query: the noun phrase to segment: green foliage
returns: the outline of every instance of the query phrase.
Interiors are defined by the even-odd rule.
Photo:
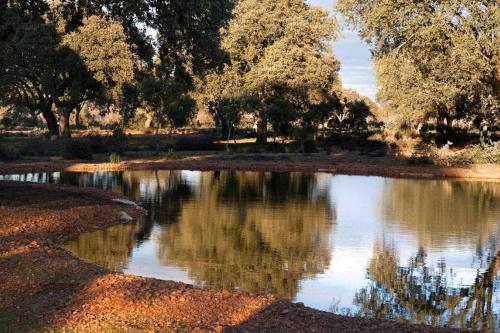
[[[355,91],[350,89],[343,89],[338,104],[333,113],[333,117],[329,121],[329,125],[334,128],[343,129],[348,128],[356,130],[362,130],[367,128],[369,119],[375,119],[378,108],[370,99],[361,95]]]
[[[500,22],[500,4],[496,1],[455,0],[412,2],[404,2],[396,0],[340,0],[337,5],[338,10],[346,17],[349,23],[359,29],[360,36],[372,45],[379,87],[379,100],[390,112],[399,115],[397,121],[414,127],[428,117],[434,117],[444,124],[439,129],[444,130],[451,125],[452,120],[463,120],[476,125],[493,127],[498,124],[500,113]]]
[[[315,153],[319,152],[318,151],[315,140],[304,140],[302,144],[303,144],[303,152],[307,154]]]
[[[21,156],[34,157],[51,157],[62,156],[69,159],[90,159],[92,154],[103,154],[116,153],[122,155],[131,149],[127,137],[123,135],[101,136],[96,135],[81,138],[52,140],[40,138],[29,139],[26,143],[20,145],[19,152]],[[73,154],[71,151],[73,149],[80,151]]]
[[[464,166],[476,164],[500,164],[500,144],[498,142],[492,145],[474,145],[458,151],[453,151],[450,149],[450,145],[446,145],[440,148],[434,146],[430,148],[429,156],[434,162],[436,164],[444,166]]]
[[[233,105],[235,100],[254,100],[251,111],[258,117],[258,141],[265,142],[268,120],[272,119],[275,126],[275,131],[279,131],[285,121],[289,123],[296,119],[301,119],[303,126],[309,126],[315,117],[305,115],[317,109],[315,107],[328,101],[339,85],[338,76],[339,64],[332,54],[330,44],[336,33],[337,26],[333,18],[329,16],[328,12],[308,5],[302,0],[285,1],[257,0],[243,0],[236,3],[233,18],[223,33],[222,45],[229,56],[229,61],[222,71],[209,77],[204,94],[208,96],[206,105],[220,118],[238,119],[241,112],[236,106],[225,110],[221,106],[227,105],[229,100]],[[277,115],[269,115],[275,111]],[[285,108],[285,103],[291,107]]]
[[[141,104],[141,93],[140,89],[135,85],[127,83],[123,83],[121,94],[121,99],[119,103],[121,108],[122,124],[122,128],[125,128],[136,116],[137,110]]]
[[[299,117],[299,113],[297,109],[290,103],[286,100],[281,99],[277,99],[267,105],[266,112],[271,125],[274,131],[275,136],[282,135],[289,136],[292,131],[292,123],[296,121]]]
[[[0,309],[0,333],[6,333],[17,332],[21,333],[28,332],[44,332],[46,328],[39,320],[32,317],[24,316],[19,315],[12,312],[4,309]]]
[[[17,107],[12,107],[3,111],[4,112],[0,111],[0,125],[5,128],[26,127],[40,127],[44,126],[39,121],[37,112],[33,112],[31,109],[20,106],[15,106]]]
[[[106,137],[105,141],[105,147],[107,151],[107,152],[114,153],[122,154],[126,153],[129,149],[129,142],[127,136],[122,132],[121,128],[117,127],[114,132],[112,136]]]
[[[88,136],[84,138],[88,143],[91,150],[94,154],[99,154],[114,153],[123,154],[127,152],[130,148],[128,138],[124,135],[115,134],[111,136],[98,136],[100,135],[92,136]]]
[[[0,30],[10,31],[0,42],[0,58],[2,62],[0,93],[0,100],[5,104],[24,107],[33,111],[40,111],[45,119],[51,134],[57,136],[59,132],[56,116],[52,110],[57,107],[57,114],[60,118],[61,128],[65,135],[69,135],[69,113],[72,109],[87,92],[92,89],[94,83],[83,62],[75,52],[66,46],[61,44],[61,38],[53,25],[47,24],[40,18],[28,20],[23,18],[23,14],[9,8],[0,20]]]
[[[153,115],[157,131],[162,127],[166,127],[172,130],[186,125],[194,116],[196,104],[194,100],[183,91],[183,87],[179,86],[173,79],[164,79],[153,76],[149,76],[142,83],[142,90],[145,109]]]
[[[198,82],[199,90],[196,96],[200,105],[204,106],[209,114],[213,117],[217,126],[222,129],[222,135],[224,139],[230,139],[234,134],[234,129],[240,122],[243,114],[249,107],[247,98],[240,93],[239,86],[239,79],[236,73],[226,66],[223,71],[214,71],[206,75],[203,81]]]
[[[495,144],[484,146],[475,147],[475,148],[471,155],[471,162],[474,164],[500,164],[500,143],[496,142]]]
[[[373,157],[379,157],[386,156],[393,147],[389,145],[386,141],[374,132],[366,131],[364,132],[336,132],[332,133],[322,140],[326,146],[336,146],[347,151],[357,151],[364,155],[367,155]]]
[[[91,151],[96,154],[100,154],[107,153],[109,152],[107,142],[107,138],[99,135],[90,135],[85,137],[85,138],[89,144]]]
[[[94,93],[103,97],[103,101],[117,105],[119,105],[122,98],[122,93],[125,88],[125,85],[130,86],[134,79],[134,56],[128,43],[123,27],[120,23],[97,16],[91,16],[84,19],[80,28],[73,32],[64,36],[63,43],[75,51],[84,62],[88,70],[103,89],[102,92],[94,91]]]
[[[113,164],[118,164],[122,162],[122,160],[120,154],[116,153],[112,153],[109,157],[109,162]]]
[[[9,0],[1,5],[0,20],[0,105],[14,106],[18,110],[27,110],[33,114],[41,113],[52,136],[70,136],[70,115],[89,101],[94,105],[106,105],[102,110],[120,109],[123,127],[134,117],[136,109],[143,103],[156,104],[155,114],[158,124],[174,128],[185,125],[193,116],[194,103],[187,95],[192,83],[192,76],[219,65],[223,55],[219,47],[220,28],[228,18],[232,7],[232,0],[190,1],[180,0],[165,2],[114,0],[84,1],[74,0],[46,2],[42,0],[32,1]],[[160,81],[162,90],[156,100],[141,100],[140,88],[135,79],[143,80],[149,77]],[[151,30],[157,34],[157,55],[150,35]]]

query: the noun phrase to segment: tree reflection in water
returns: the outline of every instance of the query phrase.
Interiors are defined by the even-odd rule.
[[[132,248],[151,237],[153,228],[159,225],[161,230],[156,240],[157,256],[162,264],[185,269],[194,283],[214,289],[239,289],[256,293],[272,293],[282,297],[293,298],[297,293],[301,279],[321,273],[327,268],[330,261],[330,237],[334,214],[329,204],[327,189],[317,185],[317,175],[298,173],[266,173],[216,172],[200,173],[197,184],[187,181],[181,171],[137,171],[120,174],[106,175],[102,178],[79,178],[79,186],[103,185],[102,187],[119,191],[141,202],[151,214],[142,220],[138,229],[120,226],[95,234],[83,236],[68,245],[69,249],[84,259],[98,263],[112,269],[122,269]],[[125,242],[126,234],[131,241]],[[124,240],[119,245],[116,239]],[[111,240],[107,245],[105,239]]]
[[[500,329],[500,308],[495,303],[495,297],[499,297],[497,270],[500,263],[497,252],[499,236],[498,215],[500,208],[500,186],[496,183],[488,183],[399,180],[391,183],[390,190],[385,192],[383,208],[386,226],[399,229],[416,238],[419,245],[418,251],[410,259],[407,265],[400,266],[397,249],[377,243],[373,251],[374,256],[369,262],[367,276],[370,282],[367,287],[362,289],[356,294],[355,302],[359,307],[360,316],[395,319],[438,326],[448,326],[486,330]],[[447,246],[456,246],[466,249],[476,249],[475,267],[480,266],[473,282],[466,285],[459,285],[452,267],[448,269],[446,259],[442,259],[437,263],[431,264],[427,262],[427,255],[429,251],[435,252]]]
[[[332,224],[332,214],[328,204],[326,193],[317,191],[314,175],[294,174],[285,174],[243,173],[232,172],[228,173],[203,174],[200,180],[199,191],[196,197],[184,204],[176,223],[162,230],[159,240],[158,256],[164,265],[173,265],[187,269],[191,277],[199,284],[219,289],[239,289],[256,293],[271,293],[284,297],[293,298],[298,290],[300,280],[305,277],[312,277],[326,269],[330,261],[330,250],[329,237]]]
[[[481,252],[487,242],[497,241],[500,230],[498,222],[500,207],[500,184],[493,182],[448,181],[430,180],[425,181],[401,179],[396,181],[388,180],[389,184],[384,192],[384,197],[382,207],[385,222],[387,227],[394,227],[414,235],[418,240],[422,248],[440,248],[444,244],[457,243],[464,247],[475,247]]]
[[[99,265],[115,271],[120,271],[126,268],[127,263],[131,255],[132,250],[136,243],[136,236],[140,228],[137,222],[132,224],[114,226],[98,232],[85,234],[81,235],[80,237],[65,244],[65,248],[72,253],[76,253],[83,260],[91,263],[95,263]]]
[[[421,248],[405,267],[400,267],[397,252],[393,249],[377,244],[374,250],[375,256],[370,262],[368,268],[368,278],[372,281],[367,287],[362,289],[356,294],[355,302],[359,307],[359,315],[374,318],[385,318],[437,326],[447,326],[494,331],[499,328],[499,307],[494,305],[498,292],[499,279],[497,276],[500,253],[486,259],[489,263],[487,270],[479,271],[472,286],[461,286],[453,283],[452,271],[447,270],[445,260],[441,261],[435,269],[427,265],[425,251]]]

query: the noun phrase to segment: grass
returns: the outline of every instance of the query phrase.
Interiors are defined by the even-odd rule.
[[[0,143],[19,150],[26,144],[32,140],[34,138],[26,137],[0,137]]]
[[[45,326],[40,323],[37,319],[31,317],[27,317],[19,316],[11,312],[4,309],[0,309],[0,333],[25,332],[45,332],[46,330]]]

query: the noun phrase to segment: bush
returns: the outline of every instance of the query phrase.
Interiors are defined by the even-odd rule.
[[[61,154],[64,159],[71,160],[81,159],[82,160],[92,160],[92,152],[89,141],[84,139],[71,139],[65,141],[64,146],[63,144],[62,154]]]
[[[47,157],[60,156],[61,154],[63,144],[63,140],[54,140],[42,139],[33,139],[29,141],[20,149],[20,153],[22,156],[35,157]]]
[[[125,133],[124,129],[119,126],[116,126],[112,128],[112,136],[117,137],[126,137],[126,133]]]
[[[361,133],[333,133],[324,139],[323,140],[324,146],[331,146],[327,149],[332,149],[332,145],[348,151],[359,151],[361,154],[373,157],[383,157],[387,155],[391,148],[385,140],[384,135],[372,132],[365,132]]]
[[[0,161],[12,161],[20,159],[20,155],[18,151],[15,149],[11,147],[3,145],[0,145]]]
[[[109,153],[109,151],[106,144],[106,140],[104,137],[100,136],[89,136],[85,138],[89,143],[91,151],[96,154],[102,154]]]
[[[431,157],[427,156],[421,156],[414,154],[413,154],[407,159],[407,163],[410,165],[433,165],[434,163],[433,159]]]
[[[107,137],[96,135],[85,137],[85,140],[88,141],[91,151],[95,154],[101,154],[114,153],[123,154],[129,150],[128,138],[124,135],[118,133],[115,135]]]
[[[269,152],[267,145],[255,144],[250,144],[252,145],[247,145],[240,147],[236,147],[235,150],[236,153],[249,154],[256,154],[265,153]]]
[[[496,164],[500,164],[500,142],[493,143],[495,144],[482,147],[481,145],[475,146],[475,147],[470,154],[471,156],[471,162],[480,164],[483,163]]]
[[[311,140],[304,140],[303,143],[303,152],[307,154],[316,153],[318,152],[317,145],[316,147],[316,143],[314,140],[310,139]]]
[[[125,153],[129,150],[129,145],[128,138],[125,136],[114,135],[105,139],[105,146],[107,150],[107,152],[112,153],[124,154]]]
[[[174,144],[174,149],[177,151],[209,151],[218,150],[217,146],[214,142],[214,138],[209,135],[191,135],[187,136],[182,136],[177,139]]]
[[[440,166],[466,166],[476,164],[500,164],[500,143],[485,146],[479,145],[473,145],[460,149],[451,149],[453,145],[449,143],[440,148],[434,145],[429,145],[425,147],[420,147],[420,151],[417,155],[414,153],[415,156],[420,156],[419,159],[427,159]],[[413,163],[410,159],[408,163]],[[412,159],[415,160],[415,159],[412,155]]]
[[[109,162],[114,164],[118,164],[122,162],[121,157],[120,155],[116,153],[112,153],[109,157]]]

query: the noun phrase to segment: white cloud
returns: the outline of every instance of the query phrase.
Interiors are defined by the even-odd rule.
[[[362,41],[355,31],[344,30],[339,40],[335,42],[333,47],[335,55],[341,62],[341,69],[340,74],[344,87],[357,90],[359,93],[369,97],[374,100],[377,90],[376,86],[374,69],[371,60],[371,54],[368,45]],[[309,0],[309,4],[321,6],[333,12],[336,0]]]

